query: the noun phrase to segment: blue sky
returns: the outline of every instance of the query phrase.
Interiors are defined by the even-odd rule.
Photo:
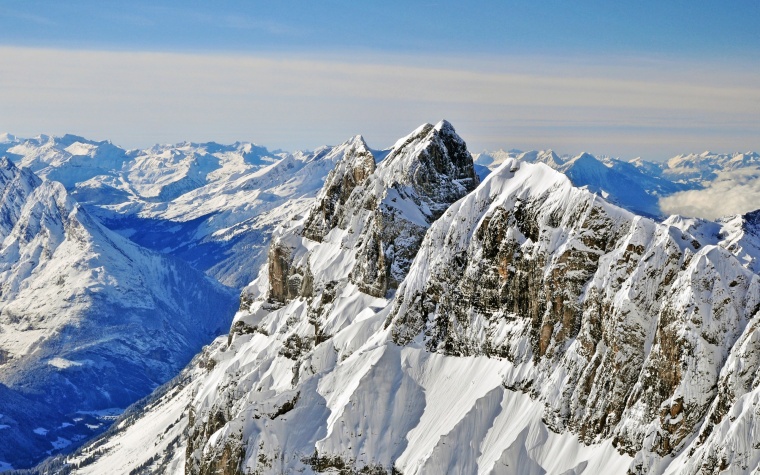
[[[366,51],[411,54],[580,54],[683,55],[696,58],[733,56],[760,59],[760,36],[757,31],[760,9],[758,1],[655,1],[621,2],[599,1],[509,1],[471,2],[434,0],[414,2],[404,1],[182,1],[71,1],[7,0],[0,3],[0,33],[3,43],[17,45],[164,51],[305,52],[337,52]]]
[[[455,2],[447,1],[385,2],[137,1],[4,1],[0,2],[0,100],[0,128],[19,135],[72,132],[129,146],[185,140],[252,140],[276,149],[312,148],[323,143],[335,143],[361,132],[373,146],[381,147],[425,121],[451,120],[473,149],[504,147],[550,148],[571,154],[584,150],[628,157],[664,158],[679,151],[760,149],[760,37],[756,25],[760,17],[760,2],[652,1],[626,2],[593,1]]]

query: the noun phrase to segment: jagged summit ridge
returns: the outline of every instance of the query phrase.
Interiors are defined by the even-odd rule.
[[[354,189],[375,172],[376,165],[374,156],[361,136],[358,135],[340,146],[346,148],[345,154],[328,175],[322,188],[317,197],[317,206],[311,212],[304,226],[303,236],[315,241],[321,241],[330,230],[336,227],[345,227],[346,212],[344,208]]]
[[[470,191],[480,182],[474,170],[472,156],[467,150],[465,142],[459,137],[451,124],[444,120],[435,125],[425,124],[406,137],[398,141],[380,166],[382,170],[379,174],[384,177],[384,181],[398,188],[401,185],[410,184],[420,198],[427,199],[430,218],[435,219],[442,211],[436,203],[450,203],[462,196],[463,190]]]
[[[405,275],[426,229],[445,208],[474,188],[478,182],[471,157],[463,141],[448,122],[443,121],[435,126],[425,124],[403,139],[399,140],[380,163],[376,165],[374,156],[359,136],[343,144],[347,151],[328,177],[300,232],[304,238],[335,246],[334,252],[342,261],[340,274],[330,277],[334,281],[348,277],[363,292],[379,297],[396,288]],[[284,302],[296,295],[312,293],[313,282],[309,253],[296,250],[310,245],[296,242],[291,234],[274,239],[270,252],[270,275],[277,276],[270,282],[276,299]],[[290,287],[284,283],[292,280]]]
[[[11,161],[6,158],[0,158],[0,187],[2,187],[2,194],[0,197],[0,227],[3,239],[8,235],[19,218],[19,213],[24,202],[32,191],[41,184],[41,180],[29,170],[25,169],[19,170]]]

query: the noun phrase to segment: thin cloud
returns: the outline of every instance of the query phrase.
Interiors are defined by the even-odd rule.
[[[219,17],[221,23],[224,27],[242,30],[258,30],[273,35],[282,36],[286,36],[304,35],[305,31],[279,22],[268,20],[260,20],[248,17],[229,15]]]
[[[110,138],[126,146],[145,146],[155,142],[210,139],[225,141],[252,139],[280,149],[311,148],[324,143],[336,143],[356,133],[364,133],[375,147],[387,145],[419,123],[449,118],[474,149],[504,147],[553,148],[570,152],[581,149],[628,156],[665,154],[708,149],[743,150],[760,148],[755,131],[760,128],[760,86],[746,77],[732,77],[731,83],[721,83],[719,74],[687,77],[674,71],[666,75],[658,63],[656,70],[644,64],[637,70],[629,64],[620,78],[608,70],[566,63],[550,71],[543,62],[533,69],[523,64],[518,72],[498,70],[489,62],[442,60],[439,67],[427,60],[421,67],[408,58],[398,61],[368,57],[358,61],[265,56],[54,50],[0,47],[0,105],[0,128],[17,134],[73,132],[95,137]]]
[[[58,24],[50,18],[41,15],[37,15],[10,9],[6,8],[0,8],[0,15],[5,17],[9,17],[31,22],[35,24],[45,26],[50,26]]]

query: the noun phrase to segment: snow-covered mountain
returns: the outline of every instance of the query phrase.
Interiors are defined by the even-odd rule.
[[[567,175],[573,184],[579,187],[585,187],[589,190],[600,195],[610,202],[641,215],[654,218],[661,218],[663,214],[659,202],[661,198],[698,187],[699,183],[689,183],[673,181],[663,176],[663,165],[638,159],[628,162],[607,157],[598,158],[585,152],[575,156],[559,156],[553,150],[524,152],[512,151],[485,152],[476,155],[476,159],[493,170],[507,160],[518,160],[531,163],[542,163]]]
[[[582,153],[576,156],[559,156],[551,150],[523,152],[517,150],[499,151],[474,154],[475,163],[493,170],[506,160],[517,159],[532,163],[543,163],[567,175],[573,184],[599,194],[608,201],[638,214],[660,220],[671,214],[681,214],[713,219],[723,216],[756,210],[760,195],[760,155],[754,152],[723,154],[709,152],[679,155],[665,162],[650,162],[638,158],[628,161]]]
[[[718,172],[736,170],[741,168],[760,167],[760,155],[754,152],[723,154],[706,151],[699,154],[682,154],[668,160],[662,170],[662,175],[674,181],[687,183],[711,181],[715,179]]]
[[[272,241],[264,273],[244,291],[230,334],[215,341],[174,381],[117,423],[107,435],[65,461],[78,473],[102,473],[118,466],[123,473],[395,473],[412,474],[751,473],[760,463],[755,427],[760,426],[760,392],[757,383],[760,292],[757,212],[713,222],[674,216],[661,224],[616,206],[543,163],[508,156],[479,186],[471,156],[448,122],[423,126],[399,141],[379,163],[359,137],[353,138],[308,212],[280,225]]]
[[[724,366],[746,326],[760,311],[760,278],[722,247],[706,243],[678,228],[637,217],[612,206],[592,194],[572,187],[565,177],[546,169],[513,162],[451,210],[430,231],[413,267],[389,317],[393,339],[398,344],[422,344],[430,351],[452,355],[496,355],[515,364],[514,372],[503,379],[505,387],[526,392],[544,404],[542,419],[552,432],[574,432],[586,443],[612,442],[619,452],[633,456],[629,469],[635,473],[659,473],[682,470],[680,462],[671,464],[670,456],[701,448],[695,436],[709,432],[709,419],[721,420],[713,405],[724,396],[717,390],[720,377],[738,369]],[[757,461],[760,453],[754,449],[731,455]],[[690,466],[705,464],[710,474],[710,460],[688,459]],[[445,253],[435,251],[448,242]],[[724,403],[730,406],[738,401],[731,398]],[[463,216],[470,217],[460,224],[456,221]]]
[[[81,137],[69,134],[59,138],[43,135],[31,139],[21,140],[15,137],[4,146],[3,154],[17,163],[20,167],[28,168],[35,172],[38,176],[61,182],[68,189],[73,189],[78,182],[83,182],[96,176],[109,174],[116,170],[120,170],[125,162],[129,159],[128,152],[107,141],[99,142],[87,140]]]
[[[125,233],[141,245],[177,256],[229,286],[242,288],[254,279],[265,260],[269,242],[274,226],[306,211],[324,182],[326,176],[350,145],[345,143],[332,147],[322,147],[312,152],[298,152],[286,155],[264,166],[238,173],[222,173],[213,181],[166,202],[130,202],[102,207],[97,212],[111,227]]]
[[[52,451],[80,442],[108,425],[96,417],[123,409],[174,376],[203,346],[227,328],[234,312],[235,294],[183,262],[151,252],[104,228],[70,197],[61,183],[40,179],[27,168],[19,168],[7,159],[0,159],[0,394],[0,461],[26,467]]]

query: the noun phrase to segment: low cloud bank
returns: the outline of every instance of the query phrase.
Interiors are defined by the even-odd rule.
[[[676,214],[711,219],[715,219],[722,216],[740,214],[760,209],[760,168],[751,168],[720,172],[717,179],[712,182],[704,189],[681,192],[661,199],[660,207],[665,214]]]

